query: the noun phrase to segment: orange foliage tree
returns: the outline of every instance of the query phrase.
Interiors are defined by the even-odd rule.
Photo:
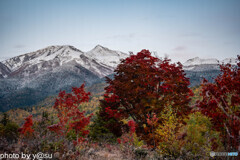
[[[26,119],[25,117],[25,122],[21,128],[19,128],[20,135],[21,134],[25,136],[31,136],[33,134],[34,130],[32,128],[33,124],[32,115],[29,115]]]

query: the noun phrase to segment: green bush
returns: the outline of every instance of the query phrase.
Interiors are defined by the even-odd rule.
[[[0,137],[4,138],[9,142],[11,142],[16,141],[19,135],[18,130],[19,126],[15,123],[9,120],[8,115],[5,113],[4,112],[3,118],[0,122]]]
[[[109,131],[105,126],[107,123],[111,123],[112,122],[107,122],[103,121],[101,117],[98,114],[93,121],[93,122],[90,126],[89,131],[90,129],[89,138],[90,136],[91,140],[101,142],[116,142],[116,138],[117,138],[114,134]]]
[[[210,151],[222,151],[222,145],[220,137],[218,132],[214,130],[211,122],[209,118],[203,115],[199,112],[192,113],[188,117],[184,119],[184,123],[179,123],[178,119],[176,118],[176,114],[172,113],[170,109],[166,114],[162,114],[161,116],[164,117],[161,125],[157,128],[156,133],[158,136],[158,152],[164,156],[178,158],[183,156],[188,159],[204,159],[209,158]]]
[[[185,143],[184,144],[184,149],[189,152],[191,152],[194,157],[209,157],[209,155],[210,151],[214,150],[215,151],[221,150],[222,146],[220,137],[218,132],[214,130],[211,122],[209,118],[203,115],[199,112],[194,113],[190,114],[188,119],[185,119],[186,125],[187,126],[184,126],[183,130],[187,135],[184,139]]]

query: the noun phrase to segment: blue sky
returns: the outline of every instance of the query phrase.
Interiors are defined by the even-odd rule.
[[[137,52],[143,49],[148,49],[151,51],[157,51],[160,57],[167,55],[175,61],[179,61],[183,62],[188,59],[198,56],[202,58],[217,58],[221,60],[228,57],[236,57],[240,52],[240,0],[0,0],[0,60],[37,50],[52,45],[72,45],[83,51],[89,51],[98,44],[116,50],[120,50],[125,52],[132,51]]]

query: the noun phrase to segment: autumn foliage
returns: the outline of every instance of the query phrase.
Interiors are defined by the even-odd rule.
[[[221,132],[226,145],[228,150],[231,150],[232,147],[237,150],[240,145],[240,87],[240,56],[238,56],[238,62],[236,67],[230,64],[222,65],[220,67],[222,73],[215,79],[215,83],[210,83],[206,80],[203,81],[202,86],[202,94],[201,92],[202,100],[198,102],[198,106],[202,113],[210,117],[214,125],[214,128]]]
[[[98,112],[89,126],[93,110],[91,107],[92,103],[83,103],[89,101],[90,97],[90,92],[86,92],[83,84],[79,87],[73,87],[71,93],[66,93],[66,91],[60,91],[50,114],[47,112],[42,112],[42,118],[34,118],[34,124],[32,115],[25,118],[25,122],[21,128],[17,131],[17,126],[10,123],[6,113],[0,122],[0,139],[8,139],[15,142],[20,132],[19,146],[32,153],[39,152],[53,152],[57,159],[90,159],[102,155],[101,150],[103,151],[105,159],[107,154],[114,151],[114,146],[117,154],[120,154],[122,159],[161,159],[164,157],[170,159],[209,159],[209,152],[231,152],[240,151],[240,57],[239,55],[237,65],[226,64],[220,65],[221,73],[216,79],[214,83],[210,83],[204,79],[200,87],[196,86],[194,90],[195,98],[192,99],[193,94],[189,86],[189,79],[185,77],[185,74],[180,63],[171,63],[170,59],[160,59],[152,56],[148,50],[142,50],[142,51],[123,60],[121,62],[115,70],[115,74],[113,79],[107,78],[107,86],[105,89],[105,94],[95,99],[100,104]],[[92,111],[86,110],[89,116],[83,110],[91,108]],[[31,114],[36,115],[35,109]],[[15,135],[15,129],[18,134]]]
[[[143,50],[136,55],[132,55],[121,62],[116,69],[114,79],[107,79],[108,87],[105,88],[106,92],[104,96],[104,99],[101,104],[100,115],[106,117],[106,119],[112,118],[116,120],[117,127],[122,125],[119,122],[120,119],[131,117],[136,123],[136,132],[138,136],[150,143],[152,143],[149,137],[152,129],[147,122],[147,115],[151,116],[154,114],[159,115],[164,108],[171,105],[178,116],[183,116],[188,114],[190,110],[188,103],[190,102],[192,93],[188,86],[190,84],[189,79],[185,77],[185,74],[180,63],[176,64],[171,64],[169,59],[161,60],[150,55],[152,54],[147,50]]]
[[[25,117],[25,122],[21,128],[19,128],[20,135],[21,134],[25,136],[31,136],[33,134],[34,130],[32,128],[33,124],[32,115],[29,115],[26,119]]]
[[[84,112],[80,112],[79,107],[81,103],[89,101],[89,97],[90,93],[86,93],[84,89],[84,84],[83,84],[78,88],[73,86],[72,93],[66,93],[65,91],[61,91],[58,96],[55,103],[54,108],[56,109],[58,118],[59,120],[58,124],[55,124],[48,127],[49,129],[50,130],[62,135],[65,135],[71,131],[74,131],[75,134],[81,137],[85,137],[89,132],[86,127],[90,122],[91,115],[87,117],[85,117]],[[77,140],[80,141],[80,138]]]

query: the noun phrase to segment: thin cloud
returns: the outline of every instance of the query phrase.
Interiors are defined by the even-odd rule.
[[[173,51],[183,51],[187,50],[187,47],[185,46],[178,46],[174,48]]]
[[[202,34],[193,32],[189,32],[189,33],[180,34],[179,37],[202,37]]]
[[[136,34],[134,33],[129,33],[131,34],[121,35],[117,35],[109,36],[106,38],[115,39],[127,39],[136,37]]]
[[[25,45],[19,44],[17,45],[15,45],[14,48],[17,49],[21,49],[27,47]]]

